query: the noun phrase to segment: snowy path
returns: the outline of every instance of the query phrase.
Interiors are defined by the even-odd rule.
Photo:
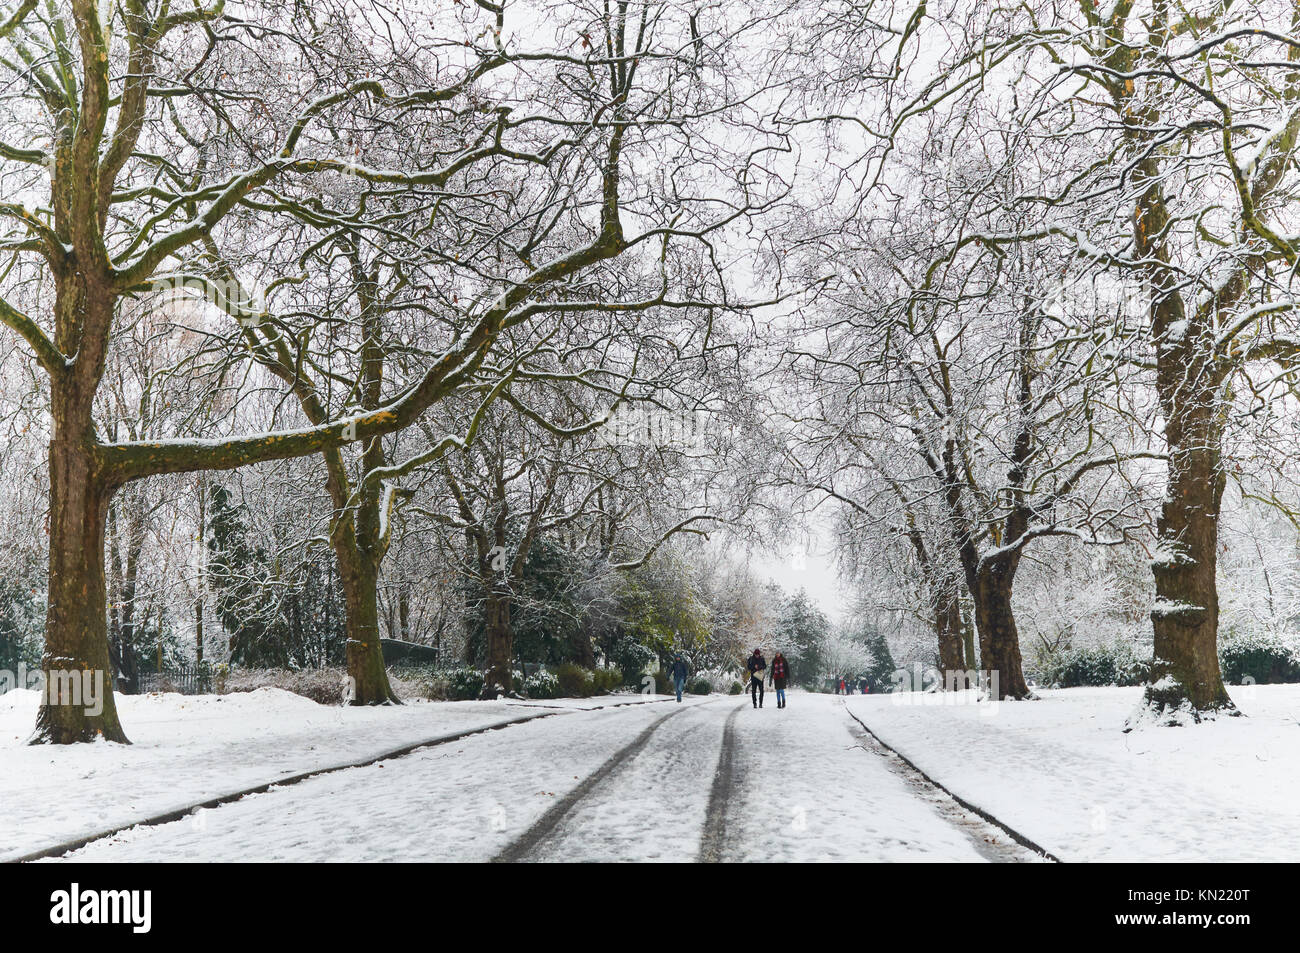
[[[868,743],[844,709],[842,700],[833,696],[792,694],[790,707],[769,722],[767,710],[742,709],[732,725],[730,790],[726,803],[724,828],[717,851],[718,861],[944,861],[1029,860],[1031,856],[1011,843],[998,850],[990,842],[1006,842],[1002,833],[960,810],[938,792],[924,790],[898,770],[900,766]]]
[[[91,844],[65,858],[76,861],[161,861],[290,860],[294,861],[557,860],[754,860],[973,861],[1030,859],[994,830],[900,773],[895,763],[867,743],[838,698],[792,693],[790,708],[754,710],[742,699],[725,697],[585,712],[575,711],[456,741],[369,766],[335,772],[157,826],[137,827]]]

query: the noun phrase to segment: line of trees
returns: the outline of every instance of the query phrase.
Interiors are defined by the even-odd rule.
[[[821,7],[756,0],[696,9],[652,0],[478,0],[395,15],[371,0],[170,4],[164,0],[19,0],[0,16],[0,67],[9,106],[0,120],[0,323],[6,509],[17,545],[3,556],[8,626],[44,611],[42,669],[116,672],[131,686],[146,667],[140,644],[175,645],[183,623],[201,660],[214,622],[243,664],[345,664],[357,705],[398,703],[379,648],[383,632],[451,648],[486,668],[485,695],[511,691],[520,654],[629,665],[696,641],[717,665],[758,632],[750,584],[672,605],[663,595],[722,578],[701,537],[723,527],[745,539],[784,539],[802,508],[836,507],[843,569],[863,598],[849,630],[805,638],[796,619],[775,630],[811,672],[885,658],[880,634],[921,623],[942,670],[997,672],[1000,698],[1033,699],[1026,658],[1071,641],[1099,611],[1149,648],[1142,716],[1170,725],[1235,711],[1220,672],[1221,576],[1266,568],[1251,613],[1291,626],[1289,573],[1263,553],[1245,559],[1229,528],[1295,518],[1296,242],[1288,213],[1300,178],[1300,1],[1248,0],[1191,11],[1155,0],[1002,3],[857,0]],[[40,707],[35,741],[126,740],[111,694],[98,715],[53,696]]]
[[[826,173],[784,253],[820,291],[789,335],[788,373],[818,394],[818,404],[789,413],[801,447],[784,480],[843,502],[846,529],[862,553],[911,549],[945,668],[975,667],[961,647],[962,602],[969,604],[983,669],[998,671],[1003,698],[1029,699],[1014,608],[1017,571],[1044,541],[1063,539],[1095,547],[1147,546],[1152,574],[1151,659],[1141,717],[1172,725],[1235,712],[1219,671],[1219,520],[1226,486],[1235,479],[1242,493],[1292,508],[1268,488],[1290,483],[1288,437],[1262,421],[1294,411],[1296,246],[1286,213],[1294,199],[1300,114],[1300,6],[1289,0],[1182,7],[1158,2],[978,4],[955,1],[941,4],[852,2],[816,18],[817,48],[846,51],[827,65],[804,61],[821,78],[787,103],[788,121],[825,130]],[[1232,449],[1263,434],[1288,455],[1266,459]]]
[[[311,456],[322,457],[334,507],[328,535],[346,597],[349,671],[360,703],[392,701],[378,646],[376,582],[399,494],[397,478],[470,441],[474,417],[404,451],[383,443],[453,396],[496,400],[513,372],[492,359],[497,341],[515,329],[558,325],[589,310],[634,312],[702,303],[678,294],[681,275],[719,301],[721,282],[689,267],[709,258],[713,235],[759,210],[781,187],[764,169],[764,156],[780,141],[755,124],[733,50],[755,25],[744,17],[705,24],[677,9],[651,4],[537,4],[516,14],[489,0],[396,23],[362,0],[305,7],[256,2],[180,8],[148,0],[105,5],[89,0],[43,5],[23,0],[0,20],[0,59],[10,103],[0,127],[0,252],[4,259],[0,320],[22,340],[39,372],[37,401],[48,407],[48,558],[44,670],[111,670],[105,536],[116,499],[141,481]],[[39,712],[35,741],[126,741],[110,688],[100,713],[48,696]],[[624,298],[614,273],[625,263],[656,280],[650,294]],[[120,342],[135,335],[154,359],[121,370]],[[189,405],[182,415],[169,411],[177,389]]]

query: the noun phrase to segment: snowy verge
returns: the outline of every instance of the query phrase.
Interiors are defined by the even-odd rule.
[[[846,700],[854,713],[881,739],[955,794],[988,812],[1066,861],[1272,861],[1293,859],[1289,834],[1300,828],[1300,806],[1292,794],[1300,784],[1300,685],[1231,688],[1234,700],[1248,717],[1224,719],[1191,727],[1154,728],[1126,734],[1121,730],[1141,695],[1142,688],[1094,688],[1042,691],[1040,702],[1006,702],[996,706],[965,704],[964,694],[857,696]]]
[[[356,708],[324,706],[280,689],[267,688],[220,696],[145,695],[119,697],[118,706],[131,746],[104,744],[57,747],[24,745],[35,721],[37,692],[16,690],[0,697],[0,862],[253,787],[370,758],[412,744],[536,717],[550,709],[562,711],[661,701],[663,696],[616,696],[523,703],[509,701],[418,703],[398,707]]]

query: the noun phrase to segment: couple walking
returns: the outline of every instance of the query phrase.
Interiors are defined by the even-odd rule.
[[[768,667],[760,649],[756,648],[748,660],[747,667],[750,673],[750,691],[754,708],[761,708],[764,700],[764,672]],[[785,689],[789,679],[789,665],[782,652],[777,652],[773,658],[770,672],[767,677],[776,690],[778,706],[779,709],[786,707]]]
[[[760,649],[756,648],[747,662],[747,667],[750,674],[750,691],[754,709],[762,708],[764,697],[764,673],[769,668]],[[785,690],[790,677],[789,664],[782,653],[777,652],[773,659],[768,679],[775,689],[777,695],[778,709],[786,707]],[[681,702],[684,689],[688,675],[688,666],[681,653],[677,652],[670,667],[669,672],[674,684],[677,701]]]

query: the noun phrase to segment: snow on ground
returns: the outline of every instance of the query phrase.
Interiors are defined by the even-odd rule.
[[[324,776],[248,798],[171,824],[129,830],[71,855],[73,860],[122,862],[141,861],[487,861],[529,828],[549,807],[642,731],[669,712],[678,715],[701,702],[693,700],[682,704],[637,706],[542,719],[417,752],[406,757]]]
[[[676,862],[695,861],[723,739],[723,724],[737,700],[716,698],[710,702],[672,711],[642,748],[574,805],[560,824],[522,859],[537,861],[592,861],[625,860]],[[633,740],[631,731],[624,731],[624,742]],[[507,833],[519,835],[517,828]]]
[[[787,709],[774,711],[774,694],[770,693],[764,710],[743,709],[736,722],[734,762],[739,796],[731,808],[723,860],[872,862],[979,861],[984,859],[969,838],[938,814],[933,806],[915,795],[883,758],[864,749],[851,730],[854,726],[836,696],[790,693]]]
[[[542,714],[539,707],[584,708],[653,700],[655,696],[612,696],[544,702],[419,702],[398,707],[356,708],[325,706],[279,689],[265,688],[253,692],[214,696],[151,695],[118,697],[119,713],[132,746],[105,744],[60,747],[23,745],[34,727],[38,694],[24,689],[0,695],[0,862],[69,840],[288,776],[350,762],[424,740]]]
[[[147,696],[120,700],[132,746],[23,747],[37,702],[32,692],[0,697],[0,860],[292,774],[358,760],[410,743],[531,717],[536,719],[259,794],[167,824],[134,828],[91,844],[68,859],[101,861],[222,860],[489,860],[504,852],[523,860],[693,860],[705,853],[725,861],[774,860],[884,861],[1018,859],[987,850],[976,827],[958,821],[864,742],[844,706],[939,782],[1065,860],[1290,860],[1290,838],[1300,826],[1300,686],[1261,686],[1233,693],[1248,716],[1192,727],[1121,731],[1141,689],[1043,691],[1043,701],[985,706],[949,703],[969,695],[827,696],[791,692],[789,708],[753,710],[744,698],[717,696],[647,705],[641,696],[548,702],[428,703],[388,709],[333,709],[275,689],[222,697]]]
[[[1178,728],[1145,727],[1125,735],[1121,729],[1140,698],[1141,688],[1106,688],[1041,691],[1042,701],[1003,703],[995,707],[945,703],[944,693],[859,696],[848,700],[853,711],[884,742],[900,751],[934,779],[1067,861],[1293,861],[1295,836],[1300,820],[1300,685],[1230,688],[1239,707],[1249,716]]]
[[[744,699],[725,697],[565,714],[475,736],[370,766],[325,775],[162,825],[133,829],[90,845],[67,858],[78,861],[361,861],[488,860],[522,841],[524,860],[695,860],[699,855],[724,739],[730,738],[734,785],[722,792],[723,860],[982,860],[970,837],[909,789],[878,755],[862,750],[838,698],[792,693],[789,708],[753,710]],[[595,783],[587,781],[597,770],[612,765]],[[538,823],[554,813],[554,824]]]

